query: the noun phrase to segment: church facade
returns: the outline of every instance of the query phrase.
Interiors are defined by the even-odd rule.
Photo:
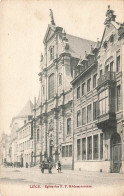
[[[41,136],[42,142],[41,140],[42,157],[51,157],[56,163],[59,159],[66,168],[71,168],[72,166],[73,139],[73,98],[71,81],[72,81],[75,68],[80,58],[80,55],[84,56],[86,50],[90,49],[91,45],[95,45],[95,42],[76,37],[65,33],[64,28],[56,26],[54,20],[52,10],[51,12],[51,23],[48,27],[43,41],[44,45],[44,55],[41,56],[41,72],[39,73],[41,85],[41,112],[40,116],[41,128]]]

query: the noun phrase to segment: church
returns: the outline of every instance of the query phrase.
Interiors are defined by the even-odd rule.
[[[68,168],[72,168],[72,163],[73,141],[73,123],[74,125],[73,116],[73,94],[71,82],[74,76],[76,67],[79,61],[81,56],[82,60],[85,56],[85,51],[89,51],[91,47],[95,47],[96,42],[77,37],[67,34],[63,28],[56,25],[54,19],[52,10],[50,10],[51,22],[48,26],[43,42],[44,46],[44,55],[41,56],[41,70],[39,74],[41,85],[41,107],[40,105],[41,110],[40,114],[41,130],[41,138],[42,142],[41,143],[42,155],[52,157],[56,163],[59,159],[64,167]]]

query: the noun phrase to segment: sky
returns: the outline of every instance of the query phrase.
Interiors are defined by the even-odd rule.
[[[63,27],[67,33],[87,39],[96,41],[98,37],[100,41],[103,34],[104,28],[105,15],[108,4],[115,12],[116,16],[116,21],[120,22],[124,22],[124,1],[111,0],[102,1],[94,0],[90,1],[76,0],[63,0],[59,1],[55,0],[48,1],[50,0],[17,0],[2,0],[0,3],[0,132],[10,133],[10,125],[12,118],[18,114],[30,98],[33,102],[35,95],[37,98],[40,88],[40,84],[38,74],[40,71],[40,58],[41,52],[44,53],[43,41],[47,28],[50,23],[49,9],[53,10],[54,19],[57,26]]]

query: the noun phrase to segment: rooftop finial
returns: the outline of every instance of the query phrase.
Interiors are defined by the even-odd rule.
[[[110,10],[110,5],[108,5],[108,10]]]
[[[110,9],[110,5],[108,5],[108,9],[106,13],[106,19],[104,23],[105,25],[109,26],[109,25],[111,21],[115,21],[116,15],[114,15],[114,11]]]
[[[55,25],[53,14],[53,11],[50,9],[49,8],[50,12],[51,24],[54,25]]]

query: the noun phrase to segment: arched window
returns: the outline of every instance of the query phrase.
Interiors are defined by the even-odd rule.
[[[50,48],[50,60],[54,59],[54,46],[53,46],[51,47]]]
[[[51,74],[48,79],[48,95],[49,99],[54,97],[54,74]]]

